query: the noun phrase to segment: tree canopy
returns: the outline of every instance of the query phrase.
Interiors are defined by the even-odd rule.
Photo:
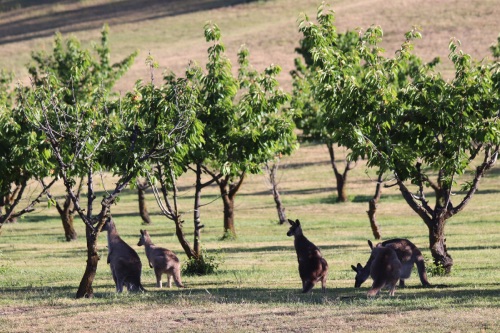
[[[409,205],[422,219],[430,230],[430,246],[434,259],[448,271],[453,263],[446,250],[444,235],[444,222],[462,210],[476,191],[481,177],[496,162],[500,141],[498,73],[498,64],[476,62],[467,54],[459,50],[460,43],[456,40],[450,41],[450,59],[455,67],[455,77],[448,81],[430,65],[410,66],[415,57],[412,53],[414,39],[422,36],[416,28],[407,33],[400,49],[393,58],[385,57],[379,45],[384,34],[380,27],[372,26],[361,33],[355,48],[348,52],[339,47],[334,47],[336,38],[333,12],[322,6],[317,12],[318,25],[305,18],[300,22],[300,29],[311,51],[312,59],[322,67],[314,92],[325,108],[325,118],[334,130],[330,133],[334,141],[352,150],[351,159],[366,158],[369,167],[378,167],[380,171],[393,173],[396,184]],[[429,203],[425,193],[427,188],[436,194],[436,202],[433,208]],[[451,198],[455,187],[464,192],[462,196]],[[472,178],[460,177],[473,168]],[[416,186],[416,194],[411,190],[411,185]],[[358,72],[361,65],[366,69]]]

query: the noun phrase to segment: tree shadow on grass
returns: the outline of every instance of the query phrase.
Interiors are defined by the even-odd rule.
[[[295,253],[295,250],[292,242],[289,246],[275,246],[253,247],[238,247],[226,248],[222,250],[223,253],[227,253],[260,252],[287,252],[291,251]],[[321,251],[333,250],[337,250],[341,248],[354,249],[358,247],[357,245],[333,245],[329,246],[320,246]]]
[[[35,1],[17,1],[20,5],[20,9],[6,13],[1,13],[5,18],[6,22],[0,24],[0,45],[38,38],[51,36],[57,31],[64,33],[98,29],[106,22],[110,25],[132,23],[172,16],[236,5],[249,2],[252,0],[213,0],[209,1],[181,0],[164,1],[160,0],[123,0],[84,6],[73,6],[66,10],[59,11],[49,10],[39,10],[33,9],[34,14],[27,17],[22,16],[15,20],[8,19],[10,15],[13,19],[27,9],[23,5],[29,7],[34,5]],[[9,8],[15,6],[14,1],[9,1]],[[71,4],[71,1],[65,1],[64,4]],[[49,1],[50,5],[56,1]]]
[[[471,246],[465,247],[467,246],[461,246],[457,247],[451,246],[448,247],[448,250],[453,251],[468,251],[487,250],[500,249],[500,245],[490,245],[486,246]]]
[[[175,288],[167,288],[159,289],[146,285],[146,293],[129,293],[115,294],[113,284],[94,286],[94,297],[99,300],[99,304],[116,304],[117,297],[122,298],[128,303],[141,302],[167,304],[181,298],[189,301],[204,303],[208,302],[241,304],[243,302],[261,304],[292,303],[315,304],[351,304],[355,302],[362,304],[366,302],[378,302],[381,306],[388,306],[392,308],[396,304],[409,300],[414,301],[420,299],[447,299],[446,303],[466,308],[474,308],[478,305],[471,300],[482,298],[489,306],[500,308],[498,300],[500,293],[500,283],[485,285],[483,289],[461,285],[451,285],[426,288],[420,287],[397,289],[395,297],[389,297],[387,290],[382,290],[379,296],[372,298],[367,298],[366,293],[369,288],[345,288],[327,287],[326,293],[321,292],[321,288],[318,284],[310,293],[304,294],[297,288],[258,288],[234,287],[214,286],[212,282],[210,286],[187,284],[188,288],[183,289]],[[75,298],[77,285],[73,286],[45,287],[24,287],[0,288],[4,298],[13,300],[20,299],[30,299],[34,301],[45,301],[49,298]],[[65,306],[88,307],[88,302],[63,305]],[[336,282],[329,280],[330,284]],[[418,289],[418,292],[411,292]]]

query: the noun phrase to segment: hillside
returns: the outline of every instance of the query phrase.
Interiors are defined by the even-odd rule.
[[[245,44],[250,48],[252,65],[261,69],[272,63],[278,64],[284,68],[280,80],[285,89],[290,89],[291,80],[288,73],[293,67],[294,49],[298,44],[297,20],[303,12],[313,19],[320,1],[304,0],[291,1],[283,0],[258,1],[242,0],[173,0],[169,1],[151,0],[136,1],[128,0],[67,0],[63,1],[3,0],[0,4],[0,67],[14,71],[17,79],[28,81],[25,65],[29,62],[31,50],[50,49],[53,35],[56,31],[77,36],[83,43],[99,38],[99,31],[104,23],[110,24],[112,53],[117,60],[136,49],[141,52],[130,72],[118,83],[117,90],[129,90],[137,79],[150,76],[143,61],[150,52],[159,63],[161,70],[168,69],[180,74],[191,59],[203,63],[207,46],[203,36],[203,25],[210,19],[221,27],[229,55],[234,59],[241,44]],[[453,37],[461,40],[464,51],[479,59],[489,56],[488,46],[495,41],[500,29],[500,7],[497,0],[443,0],[438,2],[431,0],[404,0],[393,2],[378,0],[340,0],[331,3],[336,13],[338,30],[343,33],[346,29],[365,28],[372,24],[382,25],[384,32],[384,44],[388,55],[392,54],[403,40],[403,34],[415,25],[422,27],[423,39],[417,43],[416,53],[429,60],[437,55],[444,60],[440,68],[448,77],[452,66],[447,62],[448,42]]]

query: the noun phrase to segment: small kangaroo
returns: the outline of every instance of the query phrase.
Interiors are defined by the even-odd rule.
[[[312,243],[304,236],[298,218],[295,222],[289,219],[288,221],[291,226],[286,236],[294,236],[294,244],[297,255],[299,267],[299,274],[302,281],[303,288],[302,292],[305,293],[309,292],[320,279],[322,286],[322,291],[326,292],[326,284],[328,269],[327,261],[323,258],[319,248]]]
[[[168,287],[171,288],[172,277],[178,288],[185,288],[181,281],[180,267],[180,263],[175,253],[167,249],[155,246],[152,242],[149,233],[145,230],[140,230],[141,234],[139,241],[137,245],[140,246],[144,245],[147,258],[149,262],[149,266],[154,269],[158,288],[162,288],[162,282],[161,277],[163,273],[166,273],[168,277]]]
[[[372,249],[372,255],[374,258],[371,264],[370,272],[373,282],[371,289],[367,293],[368,296],[376,296],[383,287],[387,286],[389,289],[389,295],[394,296],[396,285],[400,277],[402,265],[393,249],[389,247],[384,247],[380,244]]]
[[[400,287],[405,288],[405,280],[410,277],[414,264],[416,264],[421,282],[423,286],[428,287],[432,285],[428,281],[425,267],[424,258],[420,250],[412,242],[407,239],[391,239],[378,244],[377,246],[381,244],[384,247],[391,247],[395,252],[402,265],[400,280]],[[371,265],[374,258],[371,255],[364,268],[359,262],[356,267],[352,265],[352,269],[357,273],[355,279],[355,288],[359,288],[366,280],[369,277]],[[371,241],[367,240],[371,249],[373,249],[373,245]]]
[[[133,249],[121,239],[116,229],[114,221],[109,217],[101,230],[107,231],[108,247],[108,257],[107,262],[110,266],[112,274],[116,287],[116,291],[120,293],[123,291],[123,286],[125,285],[128,291],[145,291],[141,283],[141,277],[142,265],[139,257],[135,250]]]

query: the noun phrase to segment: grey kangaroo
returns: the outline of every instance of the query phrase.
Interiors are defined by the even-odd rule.
[[[124,284],[126,286],[128,291],[145,291],[141,283],[141,277],[142,265],[139,257],[135,250],[133,249],[121,239],[116,229],[114,221],[109,217],[102,229],[103,230],[107,231],[108,247],[108,257],[107,262],[110,266],[112,274],[116,287],[116,292],[122,292]]]
[[[145,230],[140,230],[141,234],[139,241],[137,245],[140,246],[144,245],[147,258],[149,262],[149,266],[154,269],[158,288],[162,288],[162,282],[161,277],[163,273],[166,273],[168,277],[168,287],[171,288],[172,277],[178,288],[185,288],[181,281],[180,266],[179,260],[173,252],[164,248],[155,246],[152,242],[149,233]]]
[[[321,281],[322,287],[322,291],[326,292],[326,284],[328,269],[327,261],[323,258],[319,248],[307,239],[303,234],[299,220],[294,221],[292,220],[288,220],[291,226],[286,236],[294,236],[294,244],[297,255],[299,267],[299,273],[303,287],[302,292],[306,293],[310,291],[318,281]]]
[[[416,264],[422,285],[428,287],[432,285],[428,281],[425,267],[424,258],[420,250],[412,242],[407,239],[392,239],[379,243],[384,247],[391,247],[395,252],[402,265],[402,268],[400,272],[400,287],[405,288],[405,280],[410,277],[414,264]],[[355,268],[355,266],[351,266],[353,270],[357,273],[355,279],[355,287],[358,288],[366,281],[370,274],[370,270],[373,259],[372,254],[364,267],[359,262]],[[371,249],[373,249],[373,244],[368,239],[368,243]]]
[[[402,265],[393,249],[389,247],[384,247],[380,244],[372,249],[373,260],[371,264],[370,272],[373,282],[371,289],[367,293],[368,296],[376,296],[382,288],[386,286],[389,288],[389,295],[394,296],[396,285],[401,273]]]

